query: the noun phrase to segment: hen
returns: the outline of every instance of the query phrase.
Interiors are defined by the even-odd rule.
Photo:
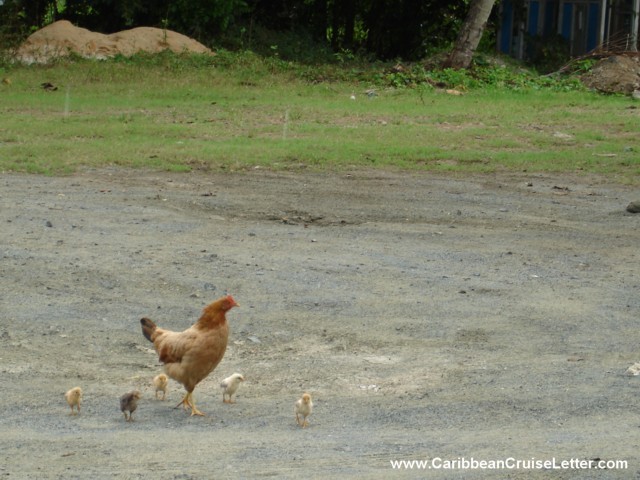
[[[147,318],[141,318],[141,324],[143,335],[154,344],[155,349],[159,356],[160,361],[164,363],[164,371],[171,378],[182,384],[187,392],[180,403],[176,407],[183,405],[185,409],[191,407],[191,415],[205,415],[196,408],[193,396],[193,392],[196,386],[211,373],[223,358],[227,345],[229,330],[226,318],[226,312],[238,305],[230,294],[221,298],[205,307],[201,316],[195,324],[183,332],[176,332],[157,327],[154,322]]]

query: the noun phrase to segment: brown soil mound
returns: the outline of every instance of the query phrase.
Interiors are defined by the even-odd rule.
[[[589,87],[602,92],[609,93],[621,93],[630,94],[635,90],[640,89],[640,59],[636,56],[615,55],[601,60],[594,66],[590,72],[582,76],[583,83]]]
[[[101,59],[112,57],[118,54],[129,56],[141,51],[155,53],[168,49],[177,53],[187,52],[213,54],[211,50],[195,40],[173,31],[147,27],[140,27],[107,35],[90,31],[83,28],[76,27],[69,22],[62,20],[45,27],[31,35],[18,50],[16,58],[20,61],[26,63],[46,63],[55,58],[75,53],[83,57]]]

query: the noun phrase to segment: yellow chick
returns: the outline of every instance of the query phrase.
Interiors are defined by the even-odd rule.
[[[158,392],[162,391],[162,398],[161,400],[165,401],[166,392],[168,385],[168,376],[162,373],[153,378],[153,382],[155,389],[155,394],[156,400],[158,397]]]
[[[137,403],[140,398],[142,398],[142,393],[137,390],[130,392],[125,394],[121,396],[120,401],[120,408],[124,415],[126,421],[129,422],[134,420],[132,415],[137,408]]]
[[[294,410],[296,416],[296,420],[299,426],[304,427],[308,426],[307,417],[312,414],[313,407],[313,403],[311,397],[308,393],[304,393],[300,399],[296,401]],[[300,420],[300,415],[302,418],[302,423]]]
[[[240,383],[244,381],[244,376],[238,373],[234,373],[234,374],[224,379],[220,385],[223,390],[223,403],[235,403],[232,399],[232,397],[235,393],[239,387]],[[228,394],[228,400],[226,399]]]
[[[77,414],[81,413],[80,412],[82,396],[82,389],[79,387],[74,387],[65,393],[65,398],[67,402],[71,409],[71,415],[74,415],[74,405],[77,409]]]

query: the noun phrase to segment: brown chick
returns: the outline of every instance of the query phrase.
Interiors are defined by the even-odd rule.
[[[125,420],[129,422],[134,420],[132,415],[137,408],[137,402],[142,396],[141,392],[137,390],[130,392],[125,394],[121,396],[120,401],[120,408],[124,415]]]
[[[212,372],[222,359],[226,350],[228,340],[229,330],[226,318],[226,312],[238,305],[230,294],[219,299],[205,307],[201,316],[195,324],[183,332],[176,332],[157,327],[154,322],[147,318],[141,318],[141,324],[143,335],[154,344],[155,349],[159,355],[160,361],[164,363],[164,369],[166,374],[183,385],[187,393],[176,407],[183,405],[185,409],[191,407],[191,415],[205,415],[196,408],[192,395],[196,386]]]
[[[235,373],[230,376],[224,379],[220,385],[223,390],[223,403],[235,403],[232,399],[232,397],[235,393],[239,387],[240,383],[244,381],[244,376],[238,373]],[[228,394],[228,400],[225,398]]]
[[[308,426],[307,417],[312,414],[313,407],[313,403],[311,397],[308,393],[304,393],[300,399],[295,403],[295,410],[296,420],[299,426],[304,427]],[[300,417],[302,417],[302,422],[300,421]]]
[[[74,387],[65,393],[65,398],[67,402],[71,409],[71,415],[74,415],[74,405],[77,410],[77,414],[81,413],[80,412],[82,396],[82,389],[79,387]]]
[[[156,400],[158,397],[158,392],[162,391],[162,398],[161,400],[165,401],[166,392],[168,385],[168,377],[163,373],[162,373],[153,378],[153,382],[155,389],[155,394]]]

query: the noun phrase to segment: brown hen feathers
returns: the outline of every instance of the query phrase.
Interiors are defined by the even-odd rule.
[[[226,350],[229,332],[226,316],[226,312],[238,305],[230,294],[219,299],[205,307],[199,320],[191,327],[181,332],[175,332],[158,327],[153,321],[147,318],[141,318],[142,334],[154,344],[155,349],[159,356],[160,361],[164,363],[164,371],[171,378],[182,384],[187,392],[182,401],[176,406],[183,405],[185,409],[191,407],[191,415],[205,415],[195,407],[192,394],[196,386],[213,371],[222,359]]]

